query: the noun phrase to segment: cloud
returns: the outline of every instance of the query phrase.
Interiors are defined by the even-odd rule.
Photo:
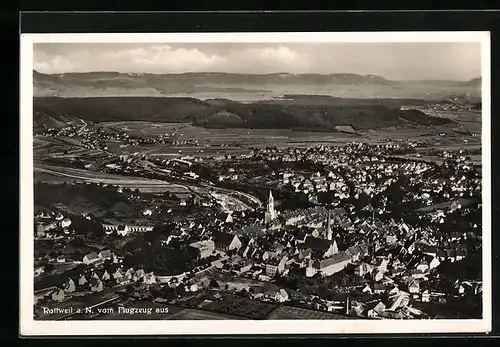
[[[69,71],[74,71],[76,68],[69,60],[64,57],[60,56],[55,56],[49,59],[36,61],[34,63],[34,69],[41,72],[54,73],[63,73]]]
[[[225,58],[215,55],[208,55],[196,49],[176,49],[166,45],[150,45],[152,46],[116,50],[108,49],[102,49],[93,53],[88,49],[84,48],[68,52],[63,55],[57,55],[50,57],[47,54],[35,55],[35,69],[45,73],[62,73],[72,71],[84,72],[91,71],[147,72],[183,72],[191,70],[200,71],[206,69],[210,69],[215,66],[224,66]]]
[[[215,55],[208,55],[196,49],[185,49],[181,48],[177,49],[171,47],[167,45],[154,45],[144,48],[128,49],[105,53],[104,55],[107,60],[112,62],[120,71],[131,72],[184,72],[192,69],[196,71],[210,69],[215,66],[224,64],[225,58]]]
[[[299,69],[304,66],[307,60],[305,56],[283,45],[275,47],[250,48],[226,52],[225,56],[207,53],[195,48],[178,48],[167,45],[148,45],[141,47],[125,48],[116,50],[99,48],[92,53],[92,49],[82,47],[78,49],[73,49],[53,55],[42,52],[35,54],[35,62],[34,66],[39,72],[48,73],[62,73],[72,71],[82,72],[95,71],[146,72],[180,73],[189,71],[196,72],[206,71],[223,72],[241,72],[242,66],[250,73],[266,73],[286,69]]]
[[[453,43],[371,43],[339,43],[335,44],[301,43],[282,44],[258,43],[248,44],[236,43],[142,44],[83,43],[65,44],[48,43],[35,45],[35,55],[34,68],[41,72],[48,73],[103,71],[165,73],[204,72],[273,73],[281,72],[296,73],[343,73],[376,74],[392,79],[412,79],[443,78],[466,79],[480,75],[480,50],[478,44]]]

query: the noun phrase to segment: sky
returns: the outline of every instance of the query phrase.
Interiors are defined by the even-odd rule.
[[[479,43],[436,42],[430,43],[417,43],[188,43],[184,44],[104,43],[35,43],[34,48],[34,69],[41,73],[56,74],[73,72],[114,71],[128,73],[173,73],[196,72],[225,72],[254,74],[277,73],[316,73],[321,74],[340,73],[375,74],[394,80],[440,79],[465,80],[481,76],[481,51]]]

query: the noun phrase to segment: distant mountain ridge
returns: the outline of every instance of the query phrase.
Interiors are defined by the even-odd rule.
[[[125,80],[142,80],[150,78],[162,78],[168,80],[182,80],[188,82],[205,82],[204,79],[209,78],[212,82],[229,84],[246,83],[251,83],[255,84],[268,83],[284,84],[289,83],[329,83],[352,84],[384,84],[421,83],[456,84],[475,85],[481,82],[481,77],[478,77],[463,81],[457,80],[437,79],[407,80],[391,80],[379,75],[369,74],[364,75],[352,73],[333,73],[329,74],[307,73],[294,74],[289,73],[247,74],[239,73],[211,72],[160,73],[130,73],[111,71],[79,72],[75,72],[56,74],[46,74],[33,70],[34,82],[61,81],[75,81],[79,79],[84,80],[115,79],[122,78]]]
[[[205,84],[208,78],[211,83],[220,84],[308,84],[324,83],[345,84],[388,84],[395,83],[377,75],[364,75],[349,73],[323,74],[298,74],[282,73],[260,74],[225,73],[215,72],[189,72],[177,74],[165,73],[132,73],[110,72],[75,72],[59,74],[44,74],[34,70],[34,83],[53,82],[57,82],[61,83],[70,82],[83,82],[98,81],[102,79],[119,80],[139,83],[149,80],[157,80],[174,81],[195,84]]]
[[[437,80],[417,81],[393,81],[377,75],[365,75],[345,73],[323,75],[319,74],[297,74],[283,73],[261,74],[246,74],[207,72],[190,72],[175,74],[132,73],[110,72],[92,72],[53,74],[44,74],[34,70],[33,75],[33,95],[39,97],[166,97],[195,97],[201,99],[214,99],[221,98],[242,101],[268,100],[289,94],[302,95],[325,95],[344,98],[405,98],[435,100],[447,100],[449,95],[466,94],[478,99],[481,95],[481,87],[477,80],[467,81],[441,81]]]
[[[481,87],[482,83],[482,79],[481,77],[477,77],[461,83],[462,86],[466,86]]]

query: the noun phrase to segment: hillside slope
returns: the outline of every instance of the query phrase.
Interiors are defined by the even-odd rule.
[[[385,106],[383,100],[373,100],[371,104],[366,101],[359,103],[354,100],[339,102],[333,98],[331,104],[325,103],[319,106],[313,102],[305,103],[276,102],[272,103],[264,102],[240,103],[223,99],[204,101],[193,98],[169,98],[147,97],[113,98],[34,98],[35,124],[39,126],[49,119],[78,118],[93,122],[122,121],[187,122],[197,126],[212,128],[225,128],[288,129],[331,130],[338,126],[352,126],[355,130],[372,129],[410,124],[437,125],[449,123],[450,121],[426,115],[418,111],[401,111],[394,101]]]

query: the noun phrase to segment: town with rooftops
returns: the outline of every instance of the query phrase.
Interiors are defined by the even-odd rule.
[[[481,178],[478,166],[470,163],[466,151],[442,152],[442,164],[401,158],[394,154],[419,146],[419,143],[402,142],[375,146],[359,143],[331,147],[323,145],[304,149],[258,148],[248,155],[182,159],[185,167],[174,165],[170,170],[193,170],[203,179],[223,183],[224,195],[213,192],[209,198],[198,190],[169,197],[171,204],[164,207],[164,194],[149,194],[100,183],[64,183],[66,189],[101,195],[101,199],[115,199],[114,212],[103,215],[67,212],[75,202],[52,205],[58,208],[40,210],[35,219],[35,243],[52,244],[50,250],[40,246],[35,253],[35,310],[42,318],[67,317],[106,317],[106,314],[58,310],[52,316],[43,312],[49,303],[55,307],[94,307],[103,310],[133,302],[169,307],[174,314],[164,315],[165,320],[199,311],[242,319],[306,318],[337,319],[396,319],[472,317],[481,313]],[[239,186],[254,186],[255,197],[238,204],[231,202],[229,190]],[[142,206],[136,217],[118,211],[125,200],[134,208]],[[259,178],[248,175],[249,170],[260,173]]]

